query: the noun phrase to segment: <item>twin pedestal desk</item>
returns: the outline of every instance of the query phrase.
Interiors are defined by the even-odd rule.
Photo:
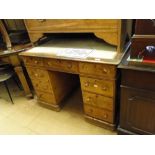
[[[118,74],[116,69],[121,60],[123,53],[116,52],[116,47],[107,45],[106,43],[95,40],[84,39],[82,40],[75,39],[69,40],[65,40],[59,39],[57,40],[52,40],[40,46],[31,49],[27,51],[20,54],[22,57],[36,93],[37,97],[39,103],[54,110],[59,111],[61,108],[63,99],[70,93],[79,82],[79,78],[80,76],[80,81],[83,99],[83,104],[85,115],[86,120],[109,129],[115,129],[116,125],[117,105],[117,88],[116,90]]]

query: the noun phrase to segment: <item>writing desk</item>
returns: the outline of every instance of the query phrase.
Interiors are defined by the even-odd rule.
[[[119,64],[124,53],[118,53],[116,47],[107,45],[106,43],[100,42],[99,40],[79,39],[81,40],[76,39],[68,40],[56,39],[38,47],[35,47],[27,51],[20,54],[24,61],[26,68],[31,79],[39,102],[40,104],[45,105],[55,110],[59,111],[61,107],[61,102],[71,91],[75,87],[78,82],[77,78],[74,74],[79,75],[80,79],[83,101],[84,110],[86,119],[91,122],[112,129],[114,129],[116,125],[116,109],[117,105],[116,88],[117,84],[116,84],[118,76],[116,68],[118,64]]]

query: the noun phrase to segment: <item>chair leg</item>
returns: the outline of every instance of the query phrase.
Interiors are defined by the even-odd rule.
[[[18,82],[15,76],[13,76],[13,79],[16,84],[20,90],[24,90],[23,89],[19,83]]]
[[[11,94],[10,92],[6,81],[4,81],[4,84],[6,88],[9,95],[10,99],[12,103],[13,105],[14,103],[12,99]]]

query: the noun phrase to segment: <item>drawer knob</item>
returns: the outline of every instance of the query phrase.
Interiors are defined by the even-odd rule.
[[[88,98],[85,100],[89,102],[91,99],[90,97],[86,97]]]
[[[47,20],[45,19],[38,19],[39,22],[45,22]]]
[[[89,85],[89,83],[87,81],[84,85],[86,86],[84,87],[88,87]]]
[[[39,74],[35,73],[35,76],[38,77],[38,75]]]
[[[103,68],[103,73],[107,73],[109,71],[105,68]]]
[[[68,68],[72,68],[72,64],[68,64],[67,66]]]
[[[108,117],[107,113],[106,115],[105,113],[103,117],[106,119]]]
[[[98,85],[96,84],[94,84],[94,88],[98,88]]]
[[[103,87],[102,90],[106,91],[107,89],[107,87]]]
[[[49,65],[50,65],[50,62],[46,63]]]
[[[39,61],[35,60],[35,64],[39,63],[37,62]]]

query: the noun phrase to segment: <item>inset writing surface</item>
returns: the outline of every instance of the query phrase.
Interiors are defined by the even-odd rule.
[[[97,62],[101,63],[118,64],[120,61],[123,55],[123,53],[118,53],[116,47],[100,41],[101,40],[89,39],[54,39],[50,41],[37,47],[35,47],[20,55],[34,56],[41,57],[55,58],[81,61],[88,61],[93,62],[97,61]]]

